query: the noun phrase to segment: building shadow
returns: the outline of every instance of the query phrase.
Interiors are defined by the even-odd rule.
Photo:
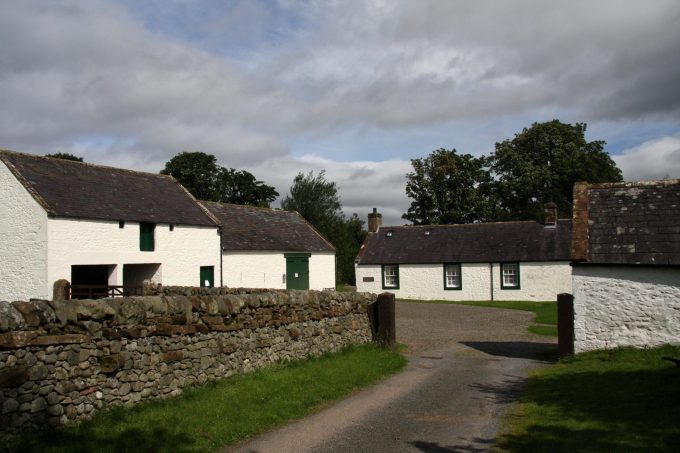
[[[556,359],[557,345],[553,343],[544,343],[517,341],[509,341],[505,342],[495,341],[465,341],[460,343],[472,348],[490,355],[510,358],[529,359],[537,360],[547,362],[554,362]]]

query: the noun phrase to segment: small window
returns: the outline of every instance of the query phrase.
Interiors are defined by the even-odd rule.
[[[382,267],[383,281],[383,289],[399,289],[399,265],[385,265]]]
[[[151,223],[141,222],[140,225],[140,251],[154,251],[155,247],[155,237],[154,239],[155,224]]]
[[[119,229],[123,229],[125,225],[125,222],[121,220],[119,222]]]
[[[462,289],[462,283],[461,264],[444,264],[444,290],[458,290]]]
[[[501,263],[501,289],[520,289],[520,272],[519,263]]]

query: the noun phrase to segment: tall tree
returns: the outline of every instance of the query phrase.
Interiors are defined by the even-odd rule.
[[[506,140],[495,145],[495,151],[489,158],[492,172],[497,178],[497,194],[501,201],[500,218],[514,220],[541,219],[545,204],[551,200],[558,205],[558,211],[561,216],[570,216],[572,211],[573,191],[573,184],[578,181],[599,182],[615,182],[623,180],[621,172],[604,148],[605,142],[600,140],[588,142],[585,138],[586,123],[566,124],[556,120],[543,123],[535,123],[529,128],[524,129],[511,140]]]
[[[181,152],[166,162],[164,169],[160,173],[172,176],[190,192],[195,197],[200,200],[215,201],[220,201],[217,188],[217,184],[220,173],[220,168],[217,164],[215,156],[200,152]]]
[[[438,149],[426,157],[411,160],[413,171],[407,174],[406,194],[412,201],[407,213],[401,216],[415,224],[442,224],[469,223],[488,220],[492,218],[495,204],[491,186],[492,179],[485,165],[485,158],[476,158],[469,154],[458,154],[456,150]]]
[[[59,159],[82,162],[85,160],[81,157],[79,157],[69,153],[61,152],[55,152],[57,153],[47,154],[46,153],[46,157],[56,158]]]
[[[266,185],[261,181],[256,180],[255,176],[246,170],[237,171],[233,168],[229,169],[222,168],[219,174],[218,183],[218,198],[223,202],[264,207],[269,207],[271,202],[275,200],[279,194],[274,187]]]
[[[363,229],[364,222],[355,214],[347,220],[342,211],[342,206],[339,198],[337,185],[333,182],[326,180],[324,169],[315,176],[312,171],[307,174],[299,173],[295,178],[288,194],[286,194],[282,202],[283,209],[298,212],[336,247],[336,283],[355,283],[354,260],[365,237],[366,233]]]
[[[316,177],[311,170],[308,174],[298,173],[294,179],[293,184],[281,203],[283,210],[296,211],[329,239],[334,227],[344,219],[336,182],[327,181],[325,177],[325,170],[321,170]]]
[[[269,186],[258,180],[249,172],[244,170],[238,171],[232,168],[227,169],[218,165],[215,156],[200,152],[181,152],[168,161],[161,173],[172,176],[198,199],[203,200],[266,207],[279,195],[273,186]]]

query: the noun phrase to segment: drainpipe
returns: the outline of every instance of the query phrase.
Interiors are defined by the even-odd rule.
[[[220,237],[220,248],[219,252],[220,260],[220,287],[223,287],[223,242],[222,231],[222,227],[218,227],[218,233]]]
[[[489,263],[490,277],[490,295],[491,301],[494,301],[494,293],[493,274],[493,263],[491,262]]]

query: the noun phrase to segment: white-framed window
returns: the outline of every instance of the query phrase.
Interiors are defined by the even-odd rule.
[[[399,265],[382,265],[382,271],[383,289],[399,289]]]
[[[461,264],[444,264],[444,290],[458,290],[462,289],[462,283]]]
[[[520,289],[520,270],[519,263],[501,263],[501,289]]]

